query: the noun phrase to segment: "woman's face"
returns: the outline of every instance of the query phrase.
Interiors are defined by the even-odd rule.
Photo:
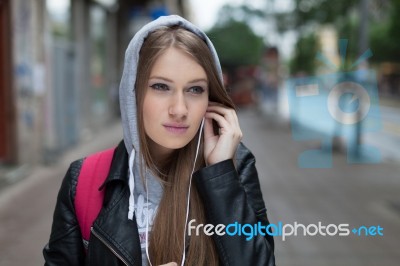
[[[197,132],[208,105],[208,81],[207,76],[204,70],[191,56],[176,48],[171,47],[166,50],[156,61],[150,73],[143,104],[143,113],[144,127],[146,134],[150,139],[150,151],[154,154],[169,154],[172,150],[181,148],[186,145],[193,139]]]

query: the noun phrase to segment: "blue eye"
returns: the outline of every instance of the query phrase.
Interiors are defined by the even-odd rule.
[[[201,94],[205,91],[202,87],[198,86],[192,86],[194,87],[190,87],[188,90],[188,92],[195,94]]]
[[[168,85],[161,83],[156,83],[150,86],[150,87],[156,90],[165,91],[169,90],[169,89]]]

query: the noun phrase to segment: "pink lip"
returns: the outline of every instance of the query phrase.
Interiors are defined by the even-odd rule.
[[[189,126],[180,124],[163,124],[164,128],[169,132],[175,134],[182,134],[186,132],[188,130]]]

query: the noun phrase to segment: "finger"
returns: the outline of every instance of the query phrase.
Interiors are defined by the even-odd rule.
[[[211,101],[207,102],[210,104],[208,105],[221,106],[226,106],[221,103],[212,101]]]
[[[243,135],[240,127],[238,118],[235,110],[229,108],[218,106],[209,107],[207,108],[207,112],[216,114],[223,118],[229,125],[229,127],[225,127],[225,129],[224,128],[224,123],[218,125],[221,127],[221,133],[225,131],[227,132],[231,132],[234,136],[236,136],[240,139],[241,139]],[[219,110],[219,111],[224,114],[221,114],[218,112],[212,111],[215,110]],[[217,122],[219,121],[216,118]]]
[[[209,105],[207,108],[207,110],[214,111],[223,115],[227,115],[236,114],[236,111],[234,109],[226,107],[226,106],[213,105]]]
[[[221,129],[223,131],[230,130],[232,127],[223,116],[214,112],[206,112],[205,116],[206,118],[210,118],[216,121],[218,125]]]
[[[208,106],[207,111],[214,112],[215,112],[221,115],[231,124],[237,126],[235,127],[239,127],[239,123],[237,115],[235,110],[233,109],[221,106]]]
[[[207,138],[215,136],[213,129],[212,119],[210,118],[205,118],[204,127],[204,137]]]
[[[217,111],[222,113],[226,113],[229,110],[234,110],[231,108],[229,108],[225,106],[219,104],[217,105],[209,104],[207,108],[208,109],[216,110]]]

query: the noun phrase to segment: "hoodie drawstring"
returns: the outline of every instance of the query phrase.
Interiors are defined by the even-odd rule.
[[[135,183],[133,171],[133,166],[135,158],[135,149],[133,148],[130,155],[129,160],[129,172],[130,170],[129,179],[129,186],[130,192],[129,201],[128,218],[129,220],[133,220],[134,209],[135,207],[134,191]]]
[[[134,168],[133,168],[135,157],[135,149],[133,148],[130,155],[129,160],[129,186],[130,192],[129,201],[128,218],[129,220],[133,220],[134,209],[135,207],[134,189],[135,185],[134,174]],[[149,220],[149,216],[147,213],[146,226],[146,253],[148,260],[149,264],[152,265],[149,257],[148,246],[148,234]],[[148,206],[148,198],[147,175],[146,176],[146,191],[147,205],[145,206]]]

